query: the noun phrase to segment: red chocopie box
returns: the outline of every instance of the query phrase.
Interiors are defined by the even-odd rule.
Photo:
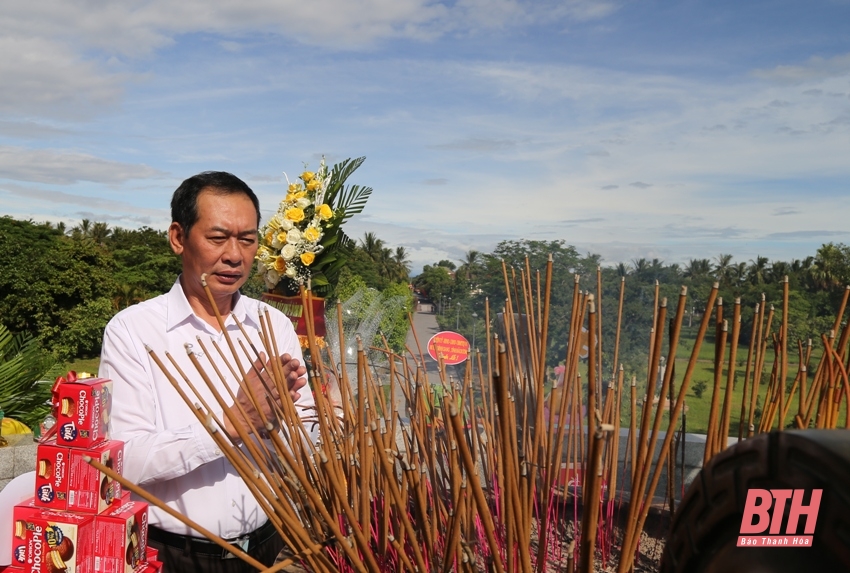
[[[123,471],[123,441],[112,440],[86,449],[70,448],[51,441],[39,444],[37,451],[35,501],[36,505],[56,510],[64,510],[91,513],[100,513],[107,509],[115,499],[120,499],[122,492],[120,484],[109,478],[84,461],[83,457],[88,456],[113,469],[120,475]]]
[[[147,542],[148,504],[144,502],[131,500],[128,492],[123,497],[120,505],[116,503],[112,508],[96,516],[95,571],[102,573],[131,573],[147,560]]]
[[[59,384],[54,391],[54,404],[58,443],[75,447],[87,447],[109,439],[110,435],[109,431],[111,411],[112,381],[101,378],[77,379],[76,381]]]
[[[16,505],[13,511],[14,529],[12,548],[12,565],[22,567],[29,573],[94,573],[93,560],[95,537],[94,517],[90,515],[53,511],[26,504]]]

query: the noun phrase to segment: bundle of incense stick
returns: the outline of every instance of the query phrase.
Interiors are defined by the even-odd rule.
[[[404,356],[395,355],[385,342],[359,341],[355,381],[345,369],[335,370],[337,359],[308,332],[315,409],[307,412],[296,409],[277,360],[269,373],[256,373],[267,382],[261,396],[242,381],[239,384],[259,412],[266,403],[272,412],[259,429],[244,426],[245,412],[225,407],[236,402],[233,392],[218,393],[221,372],[191,357],[195,372],[183,372],[171,357],[150,354],[244,480],[295,558],[312,571],[572,571],[593,572],[596,563],[617,562],[619,573],[633,570],[642,532],[663,472],[672,480],[667,462],[702,344],[711,322],[715,328],[715,378],[705,455],[706,461],[725,447],[730,428],[741,305],[736,300],[730,337],[716,283],[711,291],[682,379],[673,380],[687,292],[683,286],[672,315],[656,284],[643,397],[638,396],[637,377],[631,377],[630,400],[623,400],[624,369],[616,366],[605,384],[599,330],[602,277],[597,273],[597,294],[582,291],[575,276],[563,381],[544,404],[552,267],[550,256],[543,283],[537,270],[536,289],[528,260],[521,269],[502,267],[506,296],[502,336],[491,333],[489,301],[485,305],[487,352],[470,357],[461,382],[451,384],[441,360],[435,372],[428,373],[419,342]],[[794,395],[799,398],[794,427],[836,427],[841,404],[850,396],[845,355],[850,331],[846,325],[835,341],[850,291],[846,292],[832,333],[823,337],[824,352],[813,381],[806,379],[813,345],[798,343],[797,376],[788,390],[787,280],[779,329],[772,331],[773,309],[765,315],[764,300],[756,309],[743,383],[745,392],[738,428],[739,437],[784,426]],[[261,316],[263,349],[256,348],[241,337],[231,337],[215,309],[228,349],[210,343],[237,379],[244,381],[262,349],[268,357],[281,355],[268,315]],[[93,460],[92,464],[260,570],[273,571],[285,567],[291,559],[268,569]],[[770,342],[775,352],[761,419],[754,411]],[[385,355],[389,373],[380,381],[366,361],[369,351]],[[605,345],[617,357],[625,280],[621,280],[615,342]],[[232,439],[215,413],[223,411],[239,435]],[[206,403],[195,390],[203,384],[212,392],[217,404]],[[621,451],[619,436],[622,415],[628,416],[628,436]],[[722,388],[727,343],[730,347],[726,388]],[[309,291],[302,291],[305,310],[311,310]],[[665,347],[667,368],[659,375]],[[659,450],[658,443],[664,423],[666,432]],[[342,338],[341,310],[336,308]],[[664,397],[671,397],[665,414]]]

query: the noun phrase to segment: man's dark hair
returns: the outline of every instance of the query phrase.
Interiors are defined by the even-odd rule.
[[[239,178],[227,172],[208,171],[197,174],[183,181],[173,194],[171,202],[171,211],[172,221],[180,224],[184,233],[188,234],[192,226],[196,223],[198,218],[197,199],[202,190],[208,189],[213,192],[223,194],[244,194],[251,200],[256,210],[258,227],[261,218],[258,198],[249,186]]]

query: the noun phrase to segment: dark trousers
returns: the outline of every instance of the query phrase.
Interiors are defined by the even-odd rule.
[[[237,557],[222,558],[223,551],[212,554],[193,552],[190,547],[179,548],[149,539],[147,544],[158,550],[158,560],[163,562],[163,573],[253,573],[258,570]],[[275,532],[271,537],[253,547],[249,546],[248,553],[251,557],[269,567],[273,565],[278,554],[284,546],[282,539]]]

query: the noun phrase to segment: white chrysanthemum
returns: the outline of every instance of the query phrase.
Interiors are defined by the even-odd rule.
[[[311,205],[311,200],[305,197],[302,197],[296,201],[296,207],[303,209],[304,209],[310,205]]]
[[[295,246],[291,244],[286,244],[281,250],[281,256],[287,261],[291,260],[295,256],[297,251]]]
[[[296,267],[291,265],[287,267],[285,272],[286,276],[290,278],[294,278],[296,276],[297,272]]]
[[[280,249],[283,243],[281,242],[279,236],[280,238],[281,233],[275,233],[273,236],[272,242],[271,244],[272,248],[276,249]]]
[[[294,223],[291,221],[287,219],[283,219],[282,224],[281,222],[281,227],[284,231],[288,231],[294,227]]]
[[[286,239],[286,243],[293,245],[297,244],[301,241],[302,237],[301,231],[296,228],[292,228],[287,232]]]

